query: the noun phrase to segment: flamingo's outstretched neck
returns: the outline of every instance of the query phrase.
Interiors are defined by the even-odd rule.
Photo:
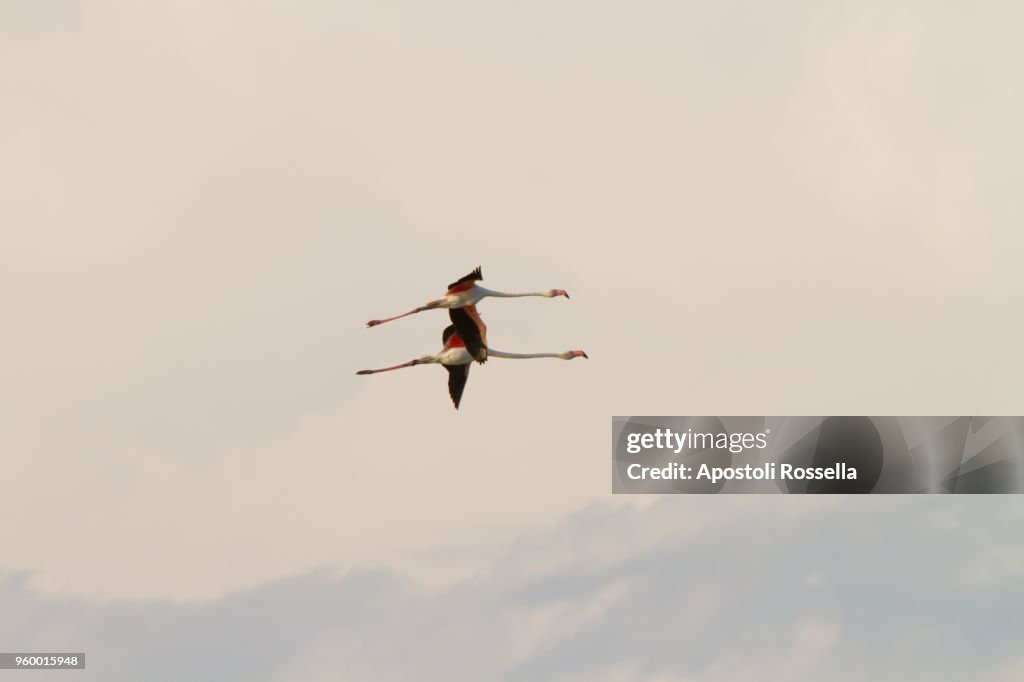
[[[568,351],[561,353],[538,353],[524,354],[504,352],[493,348],[488,348],[488,356],[491,357],[510,359],[556,358],[568,360],[577,357],[588,357],[583,351],[579,350]]]
[[[557,296],[564,296],[568,299],[568,295],[564,290],[556,289],[534,292],[503,292],[486,289],[478,286],[477,289],[484,295],[481,297],[502,297],[506,298],[519,297],[545,297],[549,298]]]

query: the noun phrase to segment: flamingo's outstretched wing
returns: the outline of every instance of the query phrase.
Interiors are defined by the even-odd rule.
[[[481,267],[479,266],[468,274],[456,281],[448,285],[448,293],[455,293],[471,289],[475,282],[483,279]]]
[[[449,374],[448,387],[451,398],[456,409],[458,409],[460,404],[464,389],[467,381],[471,363],[461,365],[444,365]]]
[[[459,336],[470,354],[479,363],[484,363],[487,358],[486,326],[474,306],[464,306],[466,307],[449,309],[449,316]]]

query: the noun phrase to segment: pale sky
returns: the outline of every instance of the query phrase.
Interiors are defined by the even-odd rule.
[[[623,575],[662,573],[683,556],[631,544],[647,522],[711,525],[724,514],[742,539],[762,516],[841,535],[868,512],[889,535],[848,560],[869,564],[905,532],[959,522],[961,506],[947,500],[900,501],[898,521],[880,501],[613,498],[610,494],[610,418],[617,414],[1023,414],[1022,297],[1024,109],[1019,4],[560,2],[223,3],[6,0],[0,4],[0,441],[4,467],[0,533],[0,599],[18,604],[19,621],[0,630],[8,641],[131,659],[122,670],[89,665],[96,679],[135,679],[154,651],[119,638],[153,618],[171,618],[189,630],[230,627],[236,618],[272,618],[275,599],[340,605],[367,574],[383,581],[366,603],[365,623],[415,639],[439,617],[467,631],[503,614],[528,570],[510,561],[531,538],[557,538],[564,553],[584,540]],[[491,344],[518,353],[585,348],[591,360],[490,363],[473,368],[460,411],[451,408],[443,369],[425,366],[370,378],[353,374],[436,351],[448,316],[436,310],[369,330],[364,321],[420,306],[478,264],[490,289],[567,289],[573,298],[484,301]],[[295,647],[240,680],[331,679],[332,638],[344,623],[295,617],[260,645],[287,638]],[[631,657],[599,669],[573,668],[587,653],[582,643],[562,667],[534,668],[524,679],[716,680],[740,670],[725,652],[709,666],[634,670]],[[573,606],[578,585],[568,579],[549,588],[582,629],[604,621],[608,638],[640,628],[600,619],[633,588],[595,578],[590,617]],[[870,637],[807,601],[810,616],[787,614],[794,638]],[[475,679],[517,679],[513,669],[545,643],[544,617],[524,614],[522,651]],[[409,678],[350,641],[353,676],[366,681]],[[909,571],[953,570],[944,553],[894,542]],[[993,531],[970,540],[978,552],[1001,551],[1020,574],[1022,545]],[[837,613],[851,607],[877,576],[852,572],[857,586],[831,593]],[[976,524],[1018,513],[1014,499],[972,504]],[[790,548],[749,550],[770,570],[784,570]],[[704,554],[701,536],[687,541],[685,555]]]

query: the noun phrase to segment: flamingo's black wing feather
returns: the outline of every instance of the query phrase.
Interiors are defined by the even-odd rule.
[[[458,409],[467,380],[471,364],[469,363],[463,365],[444,365],[449,374],[448,387],[451,398],[456,409]]]
[[[475,270],[447,286],[449,290],[453,289],[463,284],[475,282],[483,279],[481,267],[479,265]]]
[[[464,308],[455,308],[449,309],[449,315],[452,322],[467,350],[474,359],[481,364],[487,360],[486,328],[474,306],[468,306]]]

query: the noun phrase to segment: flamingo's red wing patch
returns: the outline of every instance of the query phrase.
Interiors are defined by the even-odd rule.
[[[461,347],[466,347],[462,340],[458,335],[456,327],[453,323],[444,329],[442,336],[443,347],[446,349]]]

